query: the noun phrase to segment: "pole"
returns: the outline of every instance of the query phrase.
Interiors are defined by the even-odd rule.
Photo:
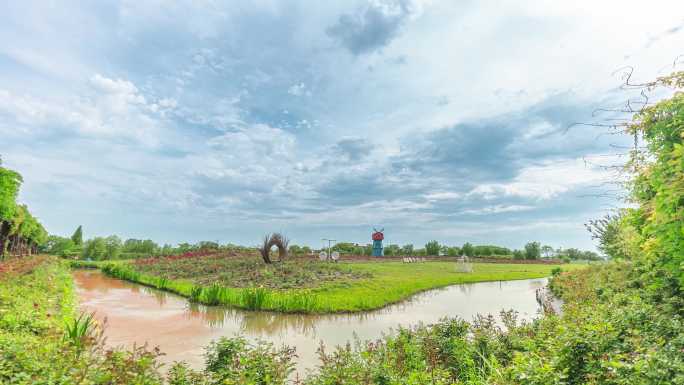
[[[322,241],[327,241],[328,243],[327,256],[326,260],[330,260],[331,256],[331,243],[337,241],[333,239],[322,239]]]

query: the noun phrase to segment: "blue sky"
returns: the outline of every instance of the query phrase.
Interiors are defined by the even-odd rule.
[[[361,243],[370,242],[371,227],[385,227],[388,242],[422,244],[431,239],[450,244],[491,243],[520,248],[529,239],[557,246],[590,248],[594,246],[582,223],[619,204],[609,182],[616,177],[603,167],[621,162],[619,146],[630,143],[628,138],[604,134],[600,129],[579,126],[566,130],[574,122],[597,122],[593,109],[618,106],[630,95],[620,89],[615,69],[632,64],[640,81],[669,72],[676,57],[684,53],[684,3],[677,1],[495,1],[409,0],[316,2],[263,0],[250,2],[189,1],[4,2],[0,8],[0,151],[5,165],[21,172],[26,180],[20,197],[53,233],[68,235],[81,223],[87,236],[115,234],[172,243],[204,239],[255,245],[266,232],[283,231],[295,242],[318,246],[322,237]]]

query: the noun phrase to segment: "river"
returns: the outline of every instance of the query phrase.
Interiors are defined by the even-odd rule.
[[[334,346],[345,344],[356,337],[362,340],[379,338],[399,325],[407,326],[419,323],[433,323],[446,316],[471,320],[477,314],[498,314],[502,309],[518,311],[520,318],[530,320],[538,315],[539,307],[535,298],[535,290],[546,285],[546,279],[537,279],[455,285],[419,294],[406,301],[375,311],[354,314],[310,315],[247,311],[191,304],[185,298],[158,290],[108,277],[96,270],[75,270],[74,274],[81,310],[95,313],[100,322],[106,318],[107,345],[129,347],[136,343],[159,347],[166,354],[160,360],[165,363],[184,360],[197,369],[203,367],[202,353],[209,342],[222,336],[233,336],[239,334],[251,339],[259,338],[273,342],[277,347],[283,344],[297,348],[297,370],[302,377],[318,363],[316,352],[322,341],[331,350]]]

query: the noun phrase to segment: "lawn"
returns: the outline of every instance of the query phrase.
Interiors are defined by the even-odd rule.
[[[539,264],[499,264],[475,263],[471,273],[456,272],[456,262],[434,261],[419,263],[404,263],[396,261],[378,262],[352,262],[330,263],[307,259],[301,259],[267,265],[254,256],[230,257],[218,255],[187,257],[154,258],[123,263],[104,263],[99,266],[109,275],[176,293],[189,298],[193,301],[213,305],[222,304],[250,310],[270,310],[286,312],[317,313],[351,312],[377,309],[402,300],[422,291],[462,283],[539,278],[548,276],[557,265]],[[577,270],[582,265],[561,265],[562,270]]]

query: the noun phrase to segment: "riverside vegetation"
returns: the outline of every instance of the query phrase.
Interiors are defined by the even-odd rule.
[[[101,267],[103,272],[113,277],[139,283],[178,294],[189,298],[193,301],[211,305],[221,304],[249,310],[271,310],[285,312],[316,313],[349,312],[376,309],[405,299],[418,292],[454,284],[490,281],[538,278],[549,276],[558,265],[548,264],[474,264],[474,272],[467,274],[457,273],[454,262],[435,261],[417,264],[407,264],[400,262],[366,262],[330,263],[307,259],[293,259],[273,264],[263,264],[258,257],[217,254],[190,253],[186,255],[110,263],[106,262],[73,262],[75,266]],[[583,265],[565,265],[567,269],[575,269]]]
[[[530,323],[518,323],[514,312],[503,313],[504,328],[497,325],[491,317],[480,317],[472,322],[449,318],[432,325],[421,325],[397,330],[376,341],[361,341],[334,349],[321,347],[319,368],[299,384],[311,385],[430,384],[568,385],[591,384],[684,384],[684,94],[676,91],[672,97],[644,108],[622,129],[645,140],[646,151],[635,149],[627,168],[634,175],[628,187],[633,207],[588,224],[603,251],[614,261],[573,271],[556,271],[549,288],[564,301],[562,314],[549,313]],[[294,351],[264,343],[249,343],[241,338],[221,339],[207,347],[205,370],[196,371],[181,362],[173,365],[166,376],[160,375],[155,359],[158,352],[140,348],[130,351],[105,351],[96,332],[86,327],[64,328],[79,322],[73,308],[73,290],[67,268],[54,258],[34,257],[24,260],[2,261],[0,284],[0,382],[12,384],[155,384],[190,385],[247,384],[278,385],[294,382],[290,378]],[[640,86],[647,88],[668,87],[680,90],[684,87],[684,73],[677,73]],[[65,334],[65,329],[82,331]]]

